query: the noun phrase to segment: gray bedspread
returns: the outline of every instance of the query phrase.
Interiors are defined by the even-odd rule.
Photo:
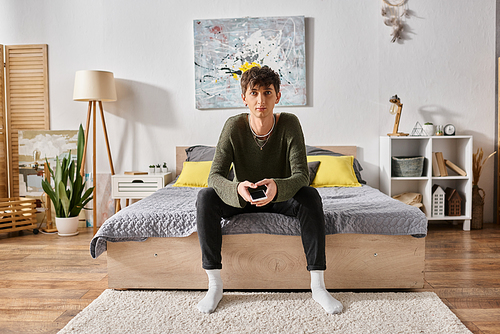
[[[323,200],[327,234],[348,233],[394,235],[411,235],[423,238],[427,233],[427,218],[421,210],[393,199],[370,186],[364,185],[360,187],[345,187],[317,188]],[[181,188],[168,185],[154,194],[123,209],[105,221],[91,241],[90,250],[92,257],[96,258],[106,250],[108,242],[143,241],[150,237],[186,237],[196,231],[196,217],[195,202],[199,188]],[[268,213],[248,213],[234,216],[221,222],[223,234],[246,234],[257,233],[281,235],[300,235],[298,219],[278,214]]]

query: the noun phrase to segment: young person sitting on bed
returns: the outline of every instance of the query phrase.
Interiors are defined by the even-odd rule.
[[[221,257],[222,234],[221,229],[221,219],[242,213],[257,212],[272,212],[297,217],[300,223],[302,241],[307,261],[307,269],[311,275],[312,296],[329,314],[340,313],[343,308],[342,304],[331,296],[325,288],[324,279],[324,272],[326,268],[325,251],[325,230],[324,215],[321,198],[315,188],[309,187],[309,176],[304,138],[299,120],[295,115],[287,113],[273,114],[274,106],[280,101],[280,76],[269,67],[252,67],[241,76],[242,98],[251,113],[244,113],[231,117],[226,122],[220,135],[208,180],[209,187],[200,190],[197,200],[197,228],[202,254],[202,267],[206,270],[209,280],[208,294],[198,303],[198,308],[201,312],[210,313],[215,310],[223,294],[223,284],[220,273],[222,268]],[[250,191],[258,187],[264,187],[268,199],[252,201]],[[227,179],[232,165],[235,176],[233,180]]]

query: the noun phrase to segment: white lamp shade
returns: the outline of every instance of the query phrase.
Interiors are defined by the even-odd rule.
[[[76,72],[75,79],[73,99],[76,101],[100,101],[107,102],[116,101],[117,99],[114,76],[112,72],[92,70],[82,70]]]

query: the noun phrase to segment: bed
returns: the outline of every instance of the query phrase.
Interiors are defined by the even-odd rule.
[[[422,288],[424,283],[425,236],[427,232],[427,221],[425,215],[418,209],[393,199],[366,184],[356,188],[352,187],[318,188],[323,200],[327,225],[326,247],[327,263],[325,282],[327,289],[353,289]],[[175,188],[170,184],[152,195],[123,209],[105,222],[91,241],[90,252],[94,259],[107,250],[108,286],[114,289],[207,289],[207,277],[201,266],[201,254],[196,232],[195,201],[199,188]],[[222,275],[225,289],[249,290],[308,289],[310,284],[310,276],[306,270],[306,262],[296,219],[279,215],[259,213],[239,215],[223,222]],[[329,146],[320,148],[356,157],[356,146]],[[186,157],[186,147],[176,147],[176,174],[179,175]],[[266,217],[261,215],[272,215],[280,217]]]

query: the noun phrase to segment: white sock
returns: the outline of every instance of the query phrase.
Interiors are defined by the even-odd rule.
[[[328,314],[334,314],[341,313],[343,309],[343,305],[339,301],[332,297],[330,293],[326,290],[324,280],[324,271],[310,271],[311,277],[311,285],[312,295],[313,299],[323,307]]]
[[[220,273],[220,270],[206,270],[209,280],[209,285],[207,293],[205,297],[198,303],[197,307],[201,312],[206,313],[210,313],[214,312],[223,295],[223,284]]]

